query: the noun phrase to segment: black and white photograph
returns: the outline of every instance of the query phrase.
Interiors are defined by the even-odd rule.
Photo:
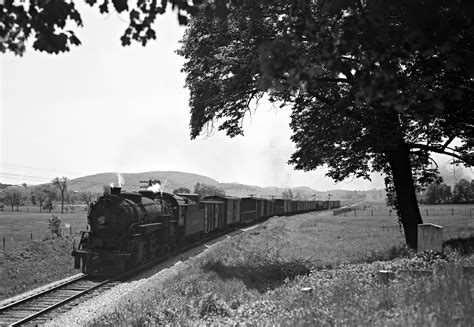
[[[463,0],[59,0],[0,0],[0,309],[0,326],[386,326],[472,326],[474,316],[474,1]]]

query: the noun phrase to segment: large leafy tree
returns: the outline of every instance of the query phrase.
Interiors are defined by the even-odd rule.
[[[461,1],[387,1],[308,1],[240,2],[238,9],[231,7],[228,18],[211,20],[205,15],[197,16],[188,27],[180,53],[188,60],[184,67],[191,96],[191,134],[194,138],[208,126],[217,124],[231,136],[243,133],[241,122],[253,103],[267,91],[271,100],[292,107],[292,139],[298,148],[289,161],[298,169],[311,170],[324,165],[330,166],[329,176],[339,181],[353,175],[367,179],[372,171],[384,172],[389,193],[398,210],[409,247],[417,248],[417,225],[422,222],[416,198],[416,187],[434,180],[437,168],[432,163],[431,153],[445,153],[468,165],[473,164],[474,117],[471,113],[474,100],[473,62],[474,34],[470,3]]]
[[[432,204],[451,203],[452,197],[451,187],[443,183],[433,183],[427,186],[426,191],[422,200],[426,204]]]
[[[474,98],[473,83],[474,70],[472,14],[474,3],[468,0],[425,0],[415,1],[393,0],[281,0],[277,1],[229,0],[136,0],[85,0],[105,14],[112,10],[129,13],[130,23],[120,40],[125,46],[134,40],[144,44],[157,36],[152,24],[170,3],[183,25],[192,17],[180,53],[188,60],[184,68],[191,97],[191,137],[195,137],[208,127],[217,124],[231,136],[243,134],[241,121],[254,103],[267,91],[271,100],[292,108],[292,139],[298,148],[290,160],[298,169],[311,170],[323,165],[330,166],[329,176],[339,181],[351,175],[368,178],[371,171],[384,171],[389,195],[398,208],[408,245],[416,248],[416,226],[422,222],[415,196],[415,186],[432,181],[437,167],[431,167],[431,153],[446,153],[468,165],[473,163],[473,117],[470,113]],[[25,38],[31,38],[35,49],[50,52],[68,51],[72,45],[80,43],[67,22],[83,25],[73,1],[34,0],[27,2],[6,1],[0,13],[0,50],[23,54]]]

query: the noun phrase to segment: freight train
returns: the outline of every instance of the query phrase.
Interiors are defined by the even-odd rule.
[[[340,207],[340,201],[309,201],[274,199],[266,199],[254,197],[209,196],[200,201],[198,195],[188,194],[171,194],[152,190],[159,181],[148,181],[148,189],[137,192],[123,192],[119,187],[111,188],[110,194],[106,194],[90,205],[87,217],[90,230],[81,232],[81,238],[78,246],[73,247],[74,267],[90,275],[113,275],[138,267],[175,250],[213,235],[261,221],[275,215],[290,215],[312,211],[331,209]]]

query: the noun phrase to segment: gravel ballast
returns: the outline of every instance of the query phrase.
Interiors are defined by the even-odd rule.
[[[82,326],[90,324],[95,320],[106,314],[119,310],[121,306],[130,303],[138,302],[144,298],[151,296],[150,291],[174,276],[186,265],[185,261],[190,258],[195,256],[202,255],[207,249],[213,245],[226,240],[230,236],[222,236],[210,242],[186,251],[174,258],[165,261],[127,281],[121,283],[105,291],[101,294],[85,301],[79,305],[65,313],[53,318],[44,325],[50,326]],[[240,234],[242,231],[232,233],[232,235]]]

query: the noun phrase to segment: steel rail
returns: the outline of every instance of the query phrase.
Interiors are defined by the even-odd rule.
[[[9,325],[11,326],[18,326],[30,321],[43,315],[48,312],[65,304],[98,288],[110,282],[113,278],[109,279],[107,279],[85,290],[71,296],[46,308],[31,315],[15,322],[12,324]]]
[[[50,288],[37,292],[13,302],[7,304],[1,307],[0,308],[0,314],[6,310],[15,306],[17,306],[21,304],[49,293],[57,290],[61,287],[72,283],[85,278],[87,275],[81,273],[74,278],[72,279],[68,279],[63,282],[59,284],[54,285]]]
[[[8,326],[18,326],[40,317],[46,313],[65,304],[98,288],[110,282],[113,278],[99,281],[93,285],[83,290],[78,290],[77,293],[64,299],[58,298],[55,303],[35,312],[29,308],[24,311],[33,311],[33,313],[27,316],[13,322],[7,322]],[[67,287],[82,280],[86,280],[88,276],[87,275],[83,275],[55,286],[49,289],[39,292],[15,302],[11,303],[0,308],[0,319],[2,318],[2,314],[6,314],[10,310],[14,310],[35,300],[39,300],[49,294],[56,291],[67,290]],[[13,316],[12,319],[19,319]],[[4,324],[0,320],[0,325]]]

